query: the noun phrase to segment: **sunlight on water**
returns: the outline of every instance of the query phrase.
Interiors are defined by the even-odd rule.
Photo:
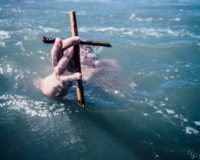
[[[0,10],[0,130],[1,149],[0,159],[82,159],[86,160],[99,159],[161,159],[200,159],[200,107],[200,60],[200,13],[199,0],[184,0],[176,1],[170,0],[158,1],[152,0],[148,1],[144,0],[140,1],[86,0],[67,1],[63,0],[49,1],[22,0],[20,1],[11,0],[1,1]],[[32,80],[38,77],[43,77],[52,72],[50,57],[50,52],[52,45],[42,44],[42,36],[57,37],[69,37],[71,34],[68,14],[70,10],[76,10],[80,38],[107,41],[112,44],[112,48],[93,47],[94,55],[96,59],[114,59],[119,64],[120,68],[109,68],[98,77],[97,83],[84,82],[85,95],[87,108],[83,110],[77,106],[75,87],[73,86],[65,100],[58,101],[44,97],[33,85]]]

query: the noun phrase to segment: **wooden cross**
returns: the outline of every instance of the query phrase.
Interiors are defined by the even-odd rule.
[[[82,80],[77,80],[76,83],[76,89],[78,104],[82,107],[84,108],[85,106],[84,90],[82,82]],[[79,45],[75,45],[74,48],[74,55],[73,60],[74,58],[75,68],[76,72],[80,72],[81,74],[81,70],[80,53],[80,49]],[[76,18],[76,14],[75,11],[70,11],[70,15],[71,31],[72,36],[78,36],[78,30]],[[109,43],[105,42],[97,41],[86,40],[82,40],[81,39],[80,44],[87,45],[103,46],[106,47],[112,47]],[[55,41],[55,39],[44,37],[43,38],[43,42],[46,43],[54,43]]]

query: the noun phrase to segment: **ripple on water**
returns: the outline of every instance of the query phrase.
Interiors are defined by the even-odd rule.
[[[194,121],[194,123],[196,126],[200,126],[200,121]]]
[[[175,114],[175,111],[171,109],[166,109],[166,112],[169,114]]]
[[[49,27],[39,26],[39,28],[42,32],[47,33],[59,33],[60,31],[58,29]]]
[[[5,40],[10,38],[11,37],[11,33],[8,31],[0,30],[0,47],[5,48],[6,47],[6,43]]]
[[[199,134],[199,131],[196,129],[192,127],[188,126],[185,128],[186,135],[187,134],[191,134],[189,135],[194,134],[196,134],[194,135]]]
[[[16,42],[15,45],[19,47],[22,51],[25,51],[25,49],[22,41],[18,41],[20,42]]]
[[[93,27],[81,27],[80,26],[79,31],[83,33],[92,32],[96,32],[103,33],[112,36],[114,35],[122,37],[123,36],[131,36],[131,38],[134,34],[134,37],[141,37],[142,34],[142,37],[152,37],[156,38],[167,37],[176,37],[174,38],[186,36],[191,37],[196,39],[200,39],[200,35],[195,35],[184,29],[178,30],[167,28],[147,28],[143,27],[137,28],[129,28],[119,27],[121,28],[115,27],[101,27],[95,26]]]
[[[41,117],[46,117],[55,116],[61,114],[63,114],[65,110],[64,104],[60,103],[59,104],[55,102],[55,103],[50,104],[46,102],[42,101],[33,100],[26,97],[25,96],[8,94],[3,94],[5,95],[1,95],[0,98],[1,103],[0,104],[0,108],[4,108],[5,107],[8,109],[17,111],[23,114],[24,114],[28,115],[32,117],[36,116]],[[70,110],[69,111],[70,113]]]

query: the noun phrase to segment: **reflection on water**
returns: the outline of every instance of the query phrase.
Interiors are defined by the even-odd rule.
[[[78,1],[74,2],[58,0],[50,2],[46,0],[41,2],[31,0],[21,1],[2,1],[0,7],[0,130],[0,138],[1,142],[0,149],[0,159],[113,159],[200,159],[200,112],[199,108],[200,100],[200,66],[199,62],[200,50],[200,34],[199,29],[200,19],[199,5],[197,0],[164,1],[158,2],[154,0],[148,1],[144,0],[136,2],[129,1],[95,0]],[[117,70],[109,67],[109,74],[100,76],[95,84],[90,82],[84,83],[87,108],[83,110],[77,106],[75,88],[71,88],[67,100],[56,101],[43,96],[33,86],[32,79],[36,77],[43,77],[51,72],[49,52],[52,46],[43,44],[41,40],[43,35],[55,37],[65,37],[70,36],[70,29],[68,12],[73,9],[77,11],[79,35],[86,39],[103,40],[108,41],[113,45],[112,49],[94,47],[95,53],[99,59],[115,59],[121,67]]]

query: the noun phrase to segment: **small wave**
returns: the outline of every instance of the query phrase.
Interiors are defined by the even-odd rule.
[[[10,19],[0,19],[0,24],[3,25],[10,25],[11,21]]]
[[[25,11],[19,8],[12,8],[11,11],[15,13],[25,13]]]
[[[128,85],[130,86],[132,90],[136,90],[135,89],[137,86],[138,85],[134,82],[132,82]]]
[[[149,22],[153,21],[153,18],[149,17],[148,18],[144,18],[136,17],[135,20],[139,22]]]
[[[166,112],[169,114],[175,114],[175,111],[170,109],[166,109]]]
[[[35,116],[44,117],[48,117],[52,115],[54,116],[64,112],[63,111],[65,110],[64,105],[65,104],[58,104],[54,103],[50,105],[48,103],[41,101],[37,101],[29,99],[28,98],[24,96],[7,94],[8,95],[4,95],[0,96],[0,99],[1,103],[0,104],[0,108],[7,107],[7,108],[12,110],[19,111],[19,112],[33,117]]]
[[[69,138],[69,140],[66,140],[64,143],[65,145],[70,146],[77,143],[82,142],[82,139],[78,136],[71,135]]]
[[[28,68],[20,67],[17,63],[19,62],[13,62],[9,61],[6,59],[2,59],[2,63],[0,65],[0,74],[2,74],[2,76],[8,77],[8,80],[10,80],[6,83],[9,83],[10,90],[12,91],[16,91],[21,90],[19,91],[24,93],[27,92],[27,84],[31,81],[31,77],[36,75],[36,72],[31,69],[32,68]]]
[[[192,37],[193,38],[200,39],[200,35],[196,35],[192,33],[188,32],[186,32],[186,35]]]
[[[182,121],[187,122],[188,122],[188,119],[184,117],[184,116],[180,114],[180,115],[175,114],[174,117],[175,118],[176,118]]]
[[[198,126],[200,126],[200,121],[194,121],[194,124]]]
[[[196,35],[193,34],[188,31],[187,31],[183,29],[179,30],[175,30],[167,28],[142,28],[144,27],[138,28],[128,28],[120,27],[122,28],[112,27],[81,27],[80,26],[79,31],[84,33],[91,32],[104,32],[109,35],[126,36],[133,36],[133,35],[137,37],[146,37],[146,36],[158,38],[167,36],[172,37],[176,37],[189,36],[193,38],[200,38],[200,36]]]
[[[7,75],[12,75],[17,74],[18,70],[16,68],[15,64],[14,64],[11,62],[2,61],[2,63],[0,65],[0,69],[2,74]]]
[[[25,51],[24,45],[23,45],[22,41],[20,41],[14,44],[17,46],[19,46],[22,51]]]
[[[5,42],[0,42],[0,47],[5,48],[6,44],[5,46]]]
[[[160,114],[164,114],[163,113],[161,110],[157,110],[156,113]]]
[[[193,86],[191,85],[196,85],[197,83],[189,81],[183,80],[170,80],[172,81],[168,81],[160,85],[162,86],[159,87],[164,88],[171,88],[183,86],[189,85]]]
[[[129,17],[128,19],[131,20],[135,18],[136,16],[133,12]]]
[[[185,128],[186,135],[187,134],[198,134],[199,132],[199,131],[192,127],[189,127],[189,126]]]
[[[9,39],[11,37],[11,33],[10,32],[1,30],[0,33],[0,47],[4,48],[6,45],[4,41],[5,39]]]
[[[9,39],[11,37],[10,32],[1,30],[0,33],[0,40]]]
[[[181,21],[181,18],[177,17],[170,20],[175,21],[177,22]]]
[[[49,27],[39,26],[39,30],[40,29],[45,33],[59,33],[59,30],[54,28]]]
[[[133,12],[128,18],[128,20],[134,20],[140,22],[149,22],[153,21],[153,18],[151,17],[144,17],[146,18],[137,17]]]

